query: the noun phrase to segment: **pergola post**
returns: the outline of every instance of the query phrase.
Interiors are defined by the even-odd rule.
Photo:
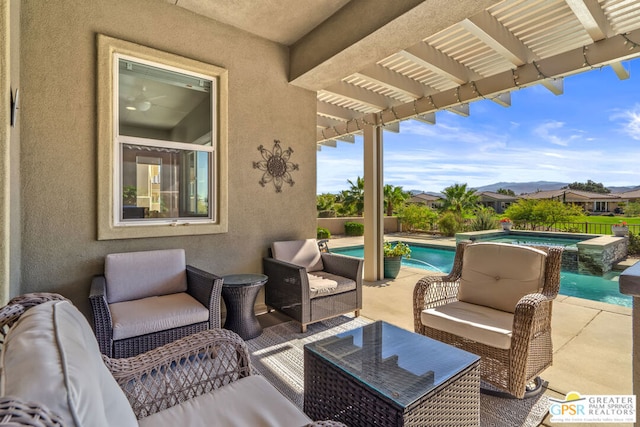
[[[384,224],[383,159],[382,127],[373,125],[366,125],[363,132],[364,138],[364,258],[364,279],[368,281],[374,281],[382,279],[384,275],[383,256]]]
[[[637,396],[640,395],[640,262],[621,272],[619,279],[619,289],[622,294],[631,295],[633,298],[632,321],[632,370],[633,394]]]

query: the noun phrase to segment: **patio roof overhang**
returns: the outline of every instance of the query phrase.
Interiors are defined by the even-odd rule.
[[[470,114],[469,103],[481,99],[490,99],[507,107],[511,102],[510,91],[540,83],[557,95],[563,92],[563,77],[600,67],[611,66],[621,79],[629,78],[629,72],[621,62],[640,56],[640,0],[430,0],[405,0],[397,2],[370,0],[330,0],[307,2],[301,7],[299,0],[255,0],[244,6],[222,0],[166,0],[177,5],[290,47],[290,83],[317,92],[317,145],[336,146],[338,140],[350,142],[368,123],[397,131],[399,121],[413,119],[434,124],[436,112],[444,109],[464,115]]]

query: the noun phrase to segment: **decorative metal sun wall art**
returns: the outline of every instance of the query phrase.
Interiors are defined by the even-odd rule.
[[[273,182],[277,193],[281,192],[283,184],[288,184],[293,187],[294,183],[290,172],[299,170],[299,165],[289,161],[293,151],[291,147],[283,151],[280,146],[280,140],[274,140],[274,146],[271,152],[262,145],[258,146],[258,150],[261,154],[264,160],[253,163],[253,168],[265,171],[259,183],[264,188],[268,182]]]

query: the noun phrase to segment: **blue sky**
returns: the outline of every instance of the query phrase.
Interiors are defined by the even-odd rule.
[[[632,76],[620,81],[609,66],[564,78],[564,95],[556,96],[539,84],[512,92],[512,106],[507,108],[487,100],[471,103],[469,117],[464,117],[445,111],[436,113],[436,126],[409,120],[400,123],[400,133],[384,132],[384,183],[402,187],[406,190],[441,191],[450,185],[467,183],[470,188],[501,182],[557,181],[570,183],[591,180],[610,186],[640,185],[640,74],[640,59],[623,63]],[[317,155],[317,193],[336,192],[349,188],[348,181],[364,175],[362,137],[357,135],[355,144],[338,142],[338,148],[324,147]]]

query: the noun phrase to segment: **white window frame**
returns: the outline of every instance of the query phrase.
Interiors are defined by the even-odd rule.
[[[226,233],[228,229],[227,202],[228,198],[227,131],[228,114],[227,109],[228,84],[227,73],[225,69],[198,61],[102,35],[98,36],[98,240]],[[123,59],[203,78],[212,81],[212,125],[210,146],[119,135],[118,101],[118,62]],[[151,219],[139,221],[122,220],[122,198],[121,155],[123,143],[136,145],[209,152],[209,216],[204,218],[194,217]]]

